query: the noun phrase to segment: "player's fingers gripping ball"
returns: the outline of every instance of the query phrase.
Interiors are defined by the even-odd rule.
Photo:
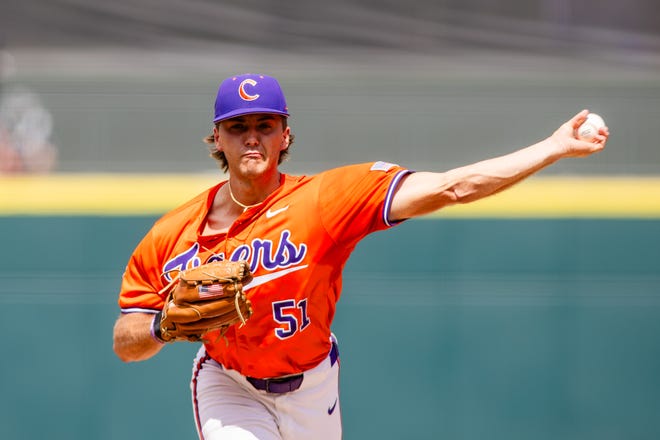
[[[155,332],[158,338],[166,342],[179,340],[202,341],[204,334],[214,330],[220,330],[222,336],[229,326],[238,323],[245,324],[252,314],[251,304],[243,291],[243,287],[253,279],[249,265],[246,261],[218,261],[180,272],[176,286],[171,290],[158,322],[154,321],[154,325],[159,325]]]
[[[602,117],[597,114],[593,113],[589,113],[586,120],[580,125],[576,131],[576,135],[578,139],[588,141],[593,141],[598,134],[600,128],[605,127],[605,123]]]

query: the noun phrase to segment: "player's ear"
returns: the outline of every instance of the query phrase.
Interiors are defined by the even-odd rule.
[[[285,150],[289,147],[290,143],[290,127],[287,126],[283,132],[281,147],[281,151]]]
[[[222,151],[222,147],[220,142],[219,131],[217,126],[214,126],[213,131],[213,135],[214,139],[215,147],[217,151]]]

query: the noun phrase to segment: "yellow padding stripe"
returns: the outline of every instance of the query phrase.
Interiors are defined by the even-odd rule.
[[[134,174],[55,174],[48,176],[21,176],[0,178],[0,214],[9,215],[27,214],[32,215],[129,215],[162,214],[191,198],[219,181],[222,177],[215,174],[189,175],[177,174],[140,175]]]
[[[161,214],[185,201],[221,180],[227,176],[218,172],[198,175],[178,174],[137,175],[133,174],[58,174],[42,176],[0,176],[0,215],[144,215]],[[463,218],[493,217],[512,218],[553,218],[572,217],[639,218],[660,218],[660,177],[639,178],[585,177],[533,177],[504,192],[471,204],[450,207],[434,213],[430,217]]]

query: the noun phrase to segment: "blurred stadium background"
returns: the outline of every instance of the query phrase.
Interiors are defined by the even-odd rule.
[[[652,0],[415,1],[363,0],[272,2],[268,1],[96,0],[0,0],[0,122],[17,112],[17,101],[41,111],[22,126],[22,132],[46,134],[57,155],[48,171],[0,175],[0,327],[4,334],[1,365],[0,436],[4,439],[106,439],[191,438],[195,437],[187,389],[194,346],[176,343],[151,361],[125,366],[112,354],[111,339],[121,272],[133,248],[159,214],[222,176],[200,140],[210,131],[211,110],[218,81],[234,73],[257,71],[278,76],[287,94],[297,140],[284,171],[306,174],[357,161],[386,160],[416,169],[443,170],[507,152],[545,137],[567,118],[586,106],[605,117],[613,133],[607,150],[594,158],[561,162],[508,194],[468,210],[453,209],[366,239],[349,263],[335,327],[341,342],[344,438],[497,439],[655,439],[660,437],[660,203],[660,150],[656,134],[660,117],[660,6]],[[405,309],[394,308],[396,295],[407,295]],[[166,382],[179,391],[172,395],[159,388]]]

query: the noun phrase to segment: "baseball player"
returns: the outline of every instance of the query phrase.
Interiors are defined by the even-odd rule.
[[[229,177],[160,218],[135,249],[124,273],[119,299],[121,313],[114,327],[114,350],[122,361],[142,361],[155,355],[165,346],[157,321],[165,303],[165,287],[172,282],[171,273],[222,260],[248,260],[254,279],[244,288],[254,313],[244,325],[233,325],[220,334],[211,330],[205,337],[194,362],[191,384],[193,412],[200,439],[340,439],[342,432],[338,382],[340,361],[337,341],[331,329],[336,304],[342,292],[342,270],[356,244],[371,232],[388,229],[407,219],[427,214],[452,204],[472,202],[505,189],[562,158],[587,156],[603,149],[610,133],[605,126],[591,142],[576,139],[575,130],[586,118],[588,110],[581,111],[543,141],[507,155],[444,172],[415,172],[388,162],[363,163],[330,170],[314,176],[293,176],[280,173],[279,166],[295,138],[287,122],[289,114],[284,95],[276,78],[257,74],[244,74],[223,80],[216,96],[213,134],[208,138],[213,154]]]

